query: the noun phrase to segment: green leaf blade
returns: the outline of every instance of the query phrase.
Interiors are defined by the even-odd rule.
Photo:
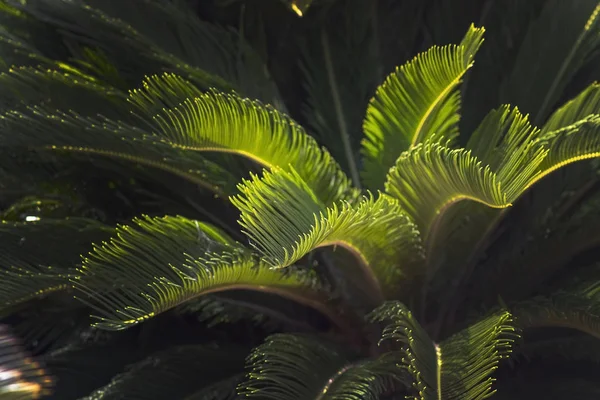
[[[363,127],[365,134],[363,142],[364,170],[364,179],[370,188],[381,188],[386,173],[400,154],[419,143],[429,140],[437,141],[454,139],[458,134],[460,95],[457,88],[463,76],[472,65],[474,56],[483,40],[483,29],[472,26],[459,46],[434,47],[428,51],[419,55],[412,61],[396,70],[378,90],[368,107]]]

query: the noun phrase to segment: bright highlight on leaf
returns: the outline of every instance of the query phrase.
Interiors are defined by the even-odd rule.
[[[270,106],[231,94],[218,93],[213,91],[193,98],[181,98],[182,105],[164,110],[154,117],[159,141],[178,148],[199,151],[212,151],[232,153],[247,157],[268,168],[276,167],[287,169],[293,167],[325,205],[340,199],[350,199],[356,196],[356,190],[351,187],[349,180],[329,153],[324,149],[296,123]],[[177,77],[166,75],[159,80],[154,79],[154,85],[164,85],[164,91],[168,91],[168,85],[181,87],[182,83]]]
[[[242,211],[240,223],[258,250],[264,255],[267,262],[277,268],[287,267],[318,247],[339,245],[350,251],[359,259],[368,278],[368,285],[377,292],[390,293],[397,289],[398,280],[416,273],[412,270],[421,256],[420,237],[416,228],[394,199],[382,194],[376,198],[372,195],[365,197],[355,204],[340,202],[327,207],[321,203],[296,171],[288,172],[276,168],[272,172],[264,172],[263,177],[253,176],[252,181],[244,181],[239,188],[242,194],[231,199],[232,203]]]
[[[451,149],[435,142],[429,142],[415,146],[410,150],[402,154],[388,175],[386,186],[386,190],[389,194],[398,199],[400,205],[415,221],[426,238],[432,230],[435,220],[441,218],[444,211],[453,204],[460,201],[467,200],[478,202],[494,208],[502,208],[510,206],[506,195],[493,171],[464,149]]]
[[[94,308],[98,321],[95,326],[106,329],[119,330],[142,322],[156,315],[202,295],[230,290],[253,290],[281,295],[317,309],[327,310],[327,293],[320,289],[314,277],[297,271],[278,271],[270,269],[238,245],[232,245],[233,241],[218,229],[210,225],[181,217],[145,218],[134,219],[133,224],[118,226],[116,235],[109,241],[96,246],[93,252],[84,258],[79,277],[73,279],[73,283],[80,292],[79,299]]]
[[[386,174],[401,153],[420,143],[427,141],[446,141],[454,139],[458,134],[458,128],[460,105],[460,94],[457,88],[466,72],[473,64],[473,59],[483,40],[484,29],[471,26],[460,45],[452,45],[433,48],[416,56],[413,60],[399,68],[387,78],[377,91],[369,105],[363,127],[365,135],[362,143],[364,160],[363,178],[368,187],[378,189],[382,187]]]

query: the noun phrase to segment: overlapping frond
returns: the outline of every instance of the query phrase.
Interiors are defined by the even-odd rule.
[[[533,123],[538,126],[542,125],[563,93],[564,89],[600,46],[600,4],[595,0],[585,0],[574,2],[565,2],[561,0],[552,0],[545,3],[541,13],[529,26],[528,31],[519,47],[519,51],[511,72],[505,80],[501,88],[500,102],[514,104],[531,116]]]
[[[505,105],[491,111],[483,120],[470,138],[466,146],[472,153],[476,157],[491,168],[497,175],[498,180],[503,184],[502,188],[506,191],[509,201],[514,201],[527,185],[539,171],[539,166],[546,156],[547,150],[542,146],[536,146],[533,140],[539,136],[540,131],[529,123],[528,117],[520,113],[518,108]]]
[[[37,297],[41,297],[53,292],[70,288],[69,278],[76,272],[76,268],[80,261],[79,255],[91,249],[91,242],[95,240],[102,240],[110,235],[111,229],[93,220],[75,218],[62,220],[43,219],[35,221],[39,217],[31,216],[32,222],[18,222],[4,221],[0,223],[0,278],[2,282],[0,289],[0,311],[10,307]]]
[[[58,111],[49,106],[37,106],[29,106],[23,110],[11,110],[0,115],[3,128],[0,138],[4,146],[11,148],[30,149],[41,151],[64,152],[74,154],[107,157],[119,162],[125,162],[129,165],[138,164],[151,168],[160,169],[183,178],[219,194],[230,194],[236,181],[229,171],[215,163],[208,160],[198,153],[179,148],[169,143],[164,143],[152,132],[139,127],[139,125],[101,117],[89,117],[73,112]]]
[[[238,154],[249,158],[266,167],[294,168],[323,202],[328,205],[339,199],[348,199],[356,196],[356,192],[350,185],[349,180],[329,153],[323,148],[296,123],[288,117],[269,106],[232,94],[228,94],[213,91],[194,98],[182,99],[182,104],[177,107],[166,109],[154,117],[158,137],[162,142],[181,148],[199,151],[214,151]],[[161,83],[155,80],[155,85],[166,85],[163,90],[169,90],[169,85],[178,85],[178,91],[183,92],[180,82],[169,76],[164,76]]]
[[[419,232],[394,199],[382,194],[375,198],[372,194],[353,205],[347,202],[335,203],[329,207],[320,202],[298,173],[277,169],[265,173],[261,177],[253,176],[252,180],[245,180],[239,187],[241,194],[231,199],[232,203],[242,211],[240,223],[254,244],[265,257],[266,261],[276,268],[282,268],[290,265],[317,247],[340,245],[354,253],[363,264],[364,271],[369,279],[370,289],[381,295],[381,291],[388,294],[397,289],[398,278],[416,272],[409,269],[420,256]]]
[[[14,67],[9,70],[0,74],[1,102],[0,106],[2,110],[13,108],[20,102],[33,105],[43,103],[50,104],[57,109],[68,109],[85,114],[89,116],[94,116],[100,113],[107,117],[124,118],[128,116],[127,109],[122,107],[128,95],[115,88],[103,84],[92,77],[72,68],[65,71],[58,68],[52,69],[37,67]]]
[[[140,362],[129,366],[124,372],[116,376],[106,385],[85,396],[80,400],[116,400],[124,398],[142,400],[150,400],[160,398],[168,398],[179,399],[186,398],[200,391],[204,391],[207,399],[215,400],[220,399],[228,399],[235,391],[235,387],[243,375],[243,365],[245,354],[239,349],[228,349],[205,345],[185,345],[175,347],[156,353]],[[226,387],[215,385],[220,381],[226,381],[230,386]],[[220,389],[213,398],[208,396],[216,389]]]
[[[596,280],[578,288],[562,291],[549,296],[540,296],[533,299],[516,304],[512,307],[518,326],[524,329],[546,327],[561,327],[575,329],[600,339],[600,285]]]
[[[415,57],[415,59],[401,67],[388,77],[369,104],[364,124],[365,137],[363,141],[364,169],[363,177],[366,185],[371,188],[380,188],[385,180],[385,175],[401,153],[420,143],[430,140],[437,141],[454,139],[458,134],[458,128],[460,105],[460,94],[457,88],[466,72],[473,64],[473,59],[483,40],[483,29],[471,26],[460,45],[453,45],[433,48]]]
[[[56,29],[73,42],[102,49],[119,70],[126,74],[130,82],[139,80],[143,75],[165,70],[186,76],[204,89],[217,88],[224,90],[235,89],[248,96],[270,102],[279,103],[277,91],[258,55],[235,32],[203,21],[182,2],[168,2],[153,0],[133,0],[124,4],[118,0],[91,0],[85,3],[64,0],[54,1],[45,0],[24,4],[15,0],[8,3],[35,19],[44,22]]]
[[[402,343],[405,356],[402,361],[413,378],[413,385],[418,394],[412,398],[423,400],[435,399],[454,400],[478,400],[487,398],[493,394],[491,374],[495,371],[500,360],[510,354],[513,341],[517,336],[513,327],[511,314],[505,311],[497,312],[474,324],[438,344],[432,341],[407,308],[400,302],[391,302],[383,305],[372,312],[368,319],[374,322],[388,323],[382,334],[382,340],[393,340]]]
[[[260,262],[246,250],[235,244],[220,230],[210,225],[181,217],[145,218],[135,219],[131,225],[118,226],[116,235],[108,242],[96,245],[94,251],[85,257],[78,277],[72,280],[75,286],[81,293],[80,299],[95,309],[96,326],[107,329],[123,329],[139,323],[189,300],[206,294],[229,290],[256,290],[291,298],[327,314],[327,294],[319,288],[314,277],[297,271],[277,271]]]
[[[444,212],[453,204],[463,200],[469,200],[484,204],[490,207],[501,208],[510,206],[508,197],[496,175],[489,166],[485,165],[468,151],[464,149],[451,149],[435,142],[429,142],[416,144],[411,150],[402,154],[389,172],[385,186],[387,193],[398,199],[401,206],[416,222],[424,236],[427,237],[434,227],[434,221],[439,221]]]
[[[376,400],[383,393],[392,387],[388,384],[393,380],[398,379],[403,372],[395,363],[400,360],[390,356],[372,360],[358,360],[332,345],[310,337],[287,334],[278,334],[268,337],[265,343],[255,349],[248,358],[249,373],[248,380],[240,385],[240,392],[248,398],[256,398],[274,400]]]
[[[51,393],[51,389],[54,382],[47,374],[38,362],[34,361],[25,353],[20,344],[9,332],[6,326],[2,325],[0,328],[0,369],[2,372],[2,378],[0,381],[0,397],[7,399],[24,400],[31,400],[38,399]]]
[[[550,132],[540,137],[535,144],[548,149],[548,154],[539,167],[540,171],[535,177],[528,182],[527,188],[554,171],[569,164],[587,159],[600,157],[600,114],[592,114],[569,126]]]
[[[551,132],[564,128],[584,119],[592,114],[600,114],[600,83],[593,83],[575,97],[557,109],[550,117],[541,129],[541,137]]]

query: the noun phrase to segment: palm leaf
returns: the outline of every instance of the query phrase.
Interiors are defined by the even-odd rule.
[[[218,93],[213,91],[194,98],[181,98],[181,105],[163,111],[154,117],[158,137],[162,142],[181,148],[199,151],[213,151],[231,153],[245,156],[266,167],[294,168],[317,194],[321,200],[328,204],[338,199],[356,196],[355,190],[350,187],[350,182],[328,152],[320,147],[298,124],[269,106],[231,94]],[[176,85],[178,92],[184,93],[182,82],[171,76],[164,76],[160,82],[154,81],[154,93],[163,85],[163,92]]]
[[[48,376],[46,371],[38,363],[34,361],[25,354],[17,340],[10,334],[5,326],[0,326],[0,355],[2,374],[2,379],[0,382],[0,397],[7,399],[13,399],[32,400],[50,394],[53,383],[52,379]]]
[[[53,151],[79,155],[106,157],[125,163],[126,168],[134,164],[139,164],[152,169],[159,169],[181,177],[218,194],[229,194],[236,179],[224,168],[194,152],[179,148],[167,143],[162,143],[151,133],[132,124],[102,117],[88,117],[72,112],[59,111],[47,106],[29,106],[22,111],[10,110],[0,116],[4,128],[0,137],[6,147],[20,150],[31,149],[41,152]],[[123,164],[116,163],[117,169],[123,170]]]
[[[460,95],[457,88],[463,76],[472,65],[474,56],[482,42],[483,29],[471,26],[460,45],[434,47],[398,69],[388,77],[369,104],[364,124],[365,139],[363,140],[364,176],[365,183],[372,188],[379,188],[383,183],[385,175],[400,154],[419,143],[429,140],[437,141],[454,139],[458,134]]]
[[[399,379],[397,375],[403,371],[396,366],[395,357],[383,357],[373,360],[355,360],[334,346],[310,337],[287,334],[277,334],[269,337],[264,344],[256,348],[248,358],[249,369],[248,380],[240,385],[240,393],[249,398],[257,397],[262,399],[281,400],[313,399],[318,400],[375,400],[390,387],[389,383],[395,379]]]
[[[532,23],[521,45],[513,68],[502,87],[501,98],[502,103],[515,104],[531,116],[535,125],[542,125],[560,98],[564,89],[580,69],[597,49],[600,42],[600,25],[598,19],[600,5],[597,0],[584,0],[573,3],[559,0],[551,0],[546,3],[539,17]]]
[[[550,117],[546,123],[541,127],[541,137],[549,133],[571,125],[586,118],[591,114],[600,114],[600,83],[595,83],[589,86],[574,98],[569,101],[556,110]]]
[[[512,307],[518,326],[525,329],[544,327],[562,327],[575,329],[600,339],[600,285],[595,281],[570,290],[564,290],[547,297],[542,296],[516,304]]]
[[[497,177],[490,167],[486,166],[468,151],[464,149],[451,149],[435,142],[427,142],[423,144],[418,144],[408,151],[403,153],[389,172],[385,186],[388,193],[399,200],[400,205],[416,222],[425,238],[429,238],[430,234],[446,210],[455,203],[465,200],[477,202],[495,208],[502,208],[510,206],[507,195]]]
[[[78,277],[72,281],[81,294],[80,299],[95,309],[96,326],[106,329],[120,330],[144,321],[185,302],[203,295],[229,290],[255,290],[287,297],[321,311],[339,321],[327,307],[327,293],[317,285],[314,278],[298,271],[281,272],[270,269],[213,226],[181,217],[145,218],[134,219],[132,225],[119,225],[115,236],[108,242],[96,246],[94,251],[85,257]]]
[[[420,256],[420,238],[414,224],[408,219],[394,200],[388,196],[380,195],[376,200],[372,195],[351,206],[348,202],[335,203],[332,207],[325,207],[297,173],[277,169],[270,172],[264,172],[262,179],[255,175],[251,181],[245,180],[239,187],[241,194],[231,199],[232,203],[241,210],[240,224],[269,264],[277,268],[283,268],[292,264],[317,247],[340,245],[355,254],[362,264],[369,286],[376,298],[381,298],[381,291],[388,296],[396,289],[397,279],[411,275],[410,267]],[[404,263],[405,269],[400,270],[395,267],[398,262]]]
[[[95,240],[102,240],[110,234],[112,230],[95,221],[77,218],[71,218],[63,220],[42,219],[30,222],[15,222],[3,221],[0,225],[0,241],[1,245],[0,268],[0,274],[3,284],[0,290],[0,309],[4,311],[8,308],[35,298],[44,296],[50,293],[70,288],[69,279],[76,271],[76,267],[80,262],[79,255],[91,249],[90,243]]]
[[[569,126],[548,133],[542,136],[536,141],[536,145],[548,148],[548,154],[540,165],[540,173],[529,182],[527,187],[531,186],[541,179],[557,169],[572,163],[588,159],[600,157],[600,114],[593,114]]]
[[[493,314],[461,331],[438,344],[434,343],[405,306],[398,302],[389,302],[374,310],[368,318],[373,322],[380,322],[389,324],[383,330],[382,341],[391,339],[402,344],[404,356],[402,363],[412,375],[414,381],[413,386],[418,394],[411,398],[424,400],[435,399],[454,400],[465,400],[484,399],[490,397],[494,392],[492,385],[493,380],[490,376],[497,368],[499,361],[510,353],[513,342],[516,336],[510,313],[503,311]]]
[[[113,63],[128,76],[130,83],[140,80],[140,74],[157,73],[164,70],[180,74],[190,79],[204,89],[217,88],[224,90],[235,89],[248,96],[279,104],[277,90],[267,73],[263,62],[235,32],[203,22],[182,2],[166,2],[154,0],[134,0],[125,4],[119,1],[89,1],[85,4],[66,0],[54,1],[43,0],[32,4],[22,5],[17,0],[9,3],[25,13],[52,26],[72,41],[102,49]]]
[[[176,346],[154,354],[140,362],[127,367],[125,371],[117,375],[106,385],[85,396],[80,400],[104,400],[128,398],[139,400],[150,400],[160,398],[175,398],[180,399],[193,394],[201,389],[205,390],[208,399],[228,398],[242,375],[245,354],[230,346],[227,350],[216,346],[198,345]],[[223,381],[230,383],[229,387],[221,387],[220,397],[208,397],[211,391],[215,391],[214,382]]]

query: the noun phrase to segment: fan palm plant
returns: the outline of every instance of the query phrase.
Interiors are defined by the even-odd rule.
[[[226,399],[321,400],[530,398],[532,393],[596,399],[600,327],[600,300],[598,260],[598,174],[594,159],[600,155],[600,87],[597,83],[600,4],[596,1],[484,2],[468,11],[490,25],[488,44],[485,28],[453,20],[450,2],[390,2],[330,1],[310,6],[308,1],[287,4],[301,19],[272,3],[217,2],[194,9],[179,1],[137,0],[5,0],[0,3],[2,188],[2,317],[54,379],[53,399]],[[2,395],[36,398],[51,391],[46,372],[9,345],[3,369],[13,380],[0,379]],[[239,16],[234,30],[207,23],[197,15],[226,24]],[[477,75],[470,69],[480,61],[485,68]]]

